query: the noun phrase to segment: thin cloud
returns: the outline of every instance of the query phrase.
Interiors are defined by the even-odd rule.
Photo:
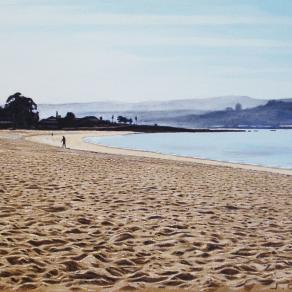
[[[146,14],[109,13],[86,12],[76,6],[52,5],[16,5],[16,1],[9,3],[0,5],[0,25],[27,26],[66,26],[71,25],[112,26],[182,26],[205,25],[209,26],[220,25],[292,25],[292,19],[284,16],[275,16],[263,14],[253,16],[245,15],[172,15]]]
[[[287,50],[292,49],[292,41],[282,41],[271,39],[252,38],[234,37],[235,38],[220,36],[203,36],[200,34],[197,36],[189,36],[183,37],[175,35],[171,36],[144,35],[123,33],[110,33],[100,32],[98,33],[79,33],[78,36],[86,42],[90,42],[96,46],[101,45],[113,48],[125,47],[123,48],[132,47],[136,48],[145,47],[171,47],[169,46],[178,47],[194,47],[217,48],[240,48],[263,49],[272,49]]]

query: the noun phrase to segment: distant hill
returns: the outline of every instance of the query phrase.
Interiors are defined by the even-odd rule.
[[[254,108],[242,110],[233,110],[215,111],[200,115],[187,115],[174,118],[161,118],[158,122],[162,124],[173,124],[186,127],[199,128],[206,128],[223,127],[236,128],[240,127],[244,128],[251,127],[283,127],[292,125],[292,100],[286,100],[270,101],[266,104]]]
[[[103,116],[108,119],[113,114],[116,116],[120,114],[137,115],[139,116],[140,121],[151,123],[155,123],[161,118],[165,118],[169,116],[181,116],[191,114],[199,114],[211,111],[222,110],[228,107],[234,107],[236,103],[240,103],[245,108],[251,108],[260,105],[265,104],[268,100],[257,99],[246,96],[222,96],[224,97],[219,97],[196,99],[173,100],[169,101],[155,101],[130,103],[122,102],[102,102],[80,103],[54,104],[39,104],[38,107],[40,113],[40,117],[43,118],[53,115],[58,111],[59,114],[64,115],[68,112],[74,112],[79,118],[86,115]]]

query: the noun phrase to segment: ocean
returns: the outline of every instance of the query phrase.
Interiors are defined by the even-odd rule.
[[[139,134],[122,135],[102,137],[89,137],[85,138],[85,142],[107,146],[127,149],[147,151],[178,156],[191,157],[220,161],[264,166],[277,168],[292,169],[292,130],[250,130],[252,131],[240,132],[210,133],[171,133]]]

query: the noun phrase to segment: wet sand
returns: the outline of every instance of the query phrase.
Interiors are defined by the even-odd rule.
[[[292,180],[289,174],[210,163],[141,156],[137,153],[130,156],[111,148],[99,153],[81,151],[80,137],[70,146],[72,136],[68,135],[68,146],[76,150],[64,149],[24,140],[24,136],[35,134],[27,132],[14,132],[0,131],[0,158],[1,162],[0,191],[0,290],[31,289],[36,288],[42,291],[108,291],[141,289],[146,287],[150,292],[157,288],[196,291],[220,290],[266,291],[271,289],[282,291],[292,289],[292,246],[291,242],[292,226]],[[59,144],[59,136],[53,135],[53,143],[47,135],[37,139],[47,139],[46,143]],[[90,133],[81,133],[77,135],[90,135]]]

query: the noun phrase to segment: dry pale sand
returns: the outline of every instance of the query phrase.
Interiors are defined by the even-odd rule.
[[[292,285],[292,204],[291,200],[292,186],[291,175],[186,161],[69,150],[23,140],[24,136],[33,135],[28,132],[2,132],[0,134],[0,159],[1,163],[0,188],[0,291],[35,288],[39,291],[63,291],[68,290],[103,291],[128,290],[147,288],[149,292],[158,288],[194,291],[220,290],[266,291],[270,289],[288,292]],[[46,135],[41,139],[50,139]],[[54,136],[57,142],[60,136]]]

